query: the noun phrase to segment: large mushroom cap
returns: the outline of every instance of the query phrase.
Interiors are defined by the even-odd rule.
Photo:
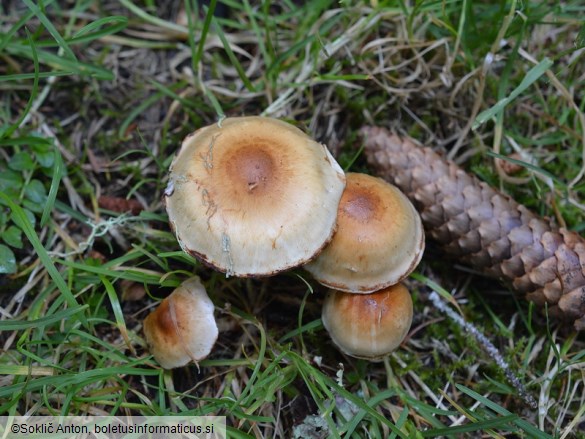
[[[170,179],[166,194],[166,205],[170,222],[183,249],[209,265],[230,275],[243,276],[261,276],[270,275],[303,264],[315,255],[330,240],[335,228],[337,209],[345,184],[345,178],[342,170],[324,145],[319,144],[294,126],[275,119],[260,117],[227,118],[221,123],[202,128],[186,138],[171,166]]]
[[[424,248],[424,233],[420,217],[414,207],[402,192],[394,186],[381,179],[364,174],[347,173],[347,184],[338,208],[338,228],[332,240],[322,252],[305,267],[319,282],[331,288],[354,293],[369,293],[399,282],[407,276],[419,264]]]
[[[191,361],[196,361],[206,358],[209,354],[218,336],[218,330],[214,316],[214,306],[198,277],[192,277],[185,281],[160,303],[156,310],[147,316],[143,325],[145,336],[151,353],[162,367],[168,369],[184,366]]]
[[[322,312],[322,320],[324,325],[336,346],[345,353],[354,357],[377,361],[392,352],[402,343],[410,328],[413,316],[413,306],[411,297],[406,287],[400,283],[370,294],[354,294],[333,290],[329,291],[324,302]]]

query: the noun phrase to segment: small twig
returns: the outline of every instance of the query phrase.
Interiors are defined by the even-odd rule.
[[[446,315],[463,329],[473,336],[476,340],[485,350],[488,354],[496,363],[506,376],[508,380],[517,390],[519,395],[531,408],[536,409],[538,405],[535,399],[528,392],[517,376],[512,371],[508,363],[503,358],[497,349],[486,336],[482,333],[472,324],[466,321],[458,314],[450,308],[446,306],[435,291],[432,291],[429,298],[437,309]]]
[[[142,221],[142,218],[127,215],[126,213],[117,217],[112,217],[102,221],[94,222],[87,220],[86,225],[90,227],[91,231],[86,240],[78,244],[78,248],[66,253],[54,252],[49,252],[50,255],[63,258],[82,253],[91,248],[96,238],[101,237],[113,231],[114,228],[124,226],[131,221]]]

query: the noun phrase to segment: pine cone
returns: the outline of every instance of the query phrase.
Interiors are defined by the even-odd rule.
[[[360,131],[364,138],[365,151],[369,164],[383,178],[399,187],[413,202],[419,211],[428,236],[442,245],[446,252],[488,275],[501,279],[541,307],[548,303],[548,314],[574,323],[576,330],[585,330],[585,239],[573,232],[557,227],[475,177],[468,174],[453,163],[445,160],[429,148],[418,146],[410,139],[400,137],[379,127],[365,127]]]

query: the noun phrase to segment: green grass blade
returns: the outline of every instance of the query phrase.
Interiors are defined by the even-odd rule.
[[[218,100],[215,96],[207,87],[203,86],[202,87],[205,95],[209,101],[210,101],[215,112],[218,120],[218,124],[226,117],[224,112]]]
[[[228,433],[228,437],[236,439],[254,439],[255,437],[244,432],[231,426],[227,426],[226,432]]]
[[[17,32],[20,29],[34,16],[34,12],[30,12],[26,14],[19,20],[4,34],[0,34],[0,53],[2,53],[8,44],[12,41],[14,36]],[[47,4],[52,3],[52,2],[47,2]]]
[[[61,180],[64,174],[63,161],[59,150],[56,146],[54,149],[54,155],[55,159],[51,184],[47,198],[45,207],[44,207],[40,223],[41,227],[46,225],[50,217],[51,212],[54,210],[56,197],[58,192]]]
[[[266,355],[266,334],[264,329],[262,325],[257,323],[256,326],[258,328],[260,335],[260,350],[258,354],[258,358],[255,360],[256,364],[255,365],[251,376],[245,388],[241,393],[240,398],[234,403],[234,407],[238,405],[252,390],[255,384],[261,368],[263,364],[264,359]]]
[[[99,275],[114,279],[124,279],[147,284],[160,285],[160,276],[153,274],[129,270],[121,271],[114,270],[105,266],[101,267],[84,264],[61,259],[57,259],[56,262],[77,270]]]
[[[314,331],[323,327],[321,319],[317,319],[296,328],[288,332],[279,339],[277,343],[281,344],[289,340],[306,332]]]
[[[6,398],[12,398],[15,392],[23,392],[21,391],[34,392],[43,391],[43,389],[54,388],[66,391],[69,386],[82,385],[91,385],[103,379],[110,379],[114,376],[156,376],[160,374],[160,370],[148,368],[142,368],[131,365],[125,365],[116,367],[95,369],[84,371],[75,371],[65,374],[55,376],[43,377],[33,380],[22,382],[0,387],[0,400]]]
[[[49,19],[41,10],[37,5],[30,0],[23,0],[23,1],[39,20],[55,40],[59,45],[64,52],[66,56],[72,60],[77,60],[75,55],[67,43],[57,30]]]
[[[11,209],[13,220],[18,227],[23,231],[35,250],[38,256],[49,275],[71,308],[77,308],[80,306],[75,298],[73,294],[56,268],[51,258],[40,241],[38,236],[32,227],[22,208],[13,202],[11,198],[4,193],[0,191],[0,199]],[[80,321],[87,327],[87,321],[84,315],[79,315]]]
[[[456,308],[461,315],[464,315],[459,305],[450,293],[441,286],[432,280],[427,277],[416,272],[409,274],[412,278],[423,283],[428,287],[435,291],[442,297]]]
[[[309,377],[313,380],[317,380],[325,388],[321,389],[331,396],[332,391],[351,402],[364,411],[370,416],[386,426],[399,437],[405,439],[407,438],[406,434],[402,431],[394,424],[371,407],[361,398],[351,393],[324,374],[319,370],[310,365],[301,357],[295,352],[289,351],[288,355],[294,363],[299,371],[302,372],[305,379]]]
[[[108,279],[103,276],[100,276],[100,279],[105,288],[107,294],[110,301],[116,322],[118,328],[129,349],[133,352],[133,347],[129,337],[124,316],[120,302],[115,290],[112,284]]]
[[[76,73],[73,71],[61,71],[57,72],[49,71],[47,72],[29,73],[25,73],[8,75],[0,76],[0,82],[16,82],[24,80],[39,78],[39,79],[43,79],[51,77],[70,76]]]
[[[472,126],[474,131],[486,122],[494,117],[506,107],[510,103],[543,75],[555,63],[548,58],[545,58],[531,69],[525,76],[519,85],[512,91],[508,97],[500,100],[492,107],[480,113],[477,117]]]
[[[469,424],[430,430],[426,431],[422,433],[423,437],[439,437],[447,435],[451,435],[483,431],[495,428],[499,428],[504,430],[508,429],[506,425],[519,419],[517,415],[508,415],[506,416],[498,417],[491,419],[474,422]]]
[[[122,138],[125,137],[128,128],[133,121],[147,108],[152,105],[163,97],[164,93],[163,92],[159,92],[150,96],[146,99],[139,105],[132,110],[125,119],[121,122],[120,127],[118,130],[118,136]]]
[[[92,76],[101,80],[113,80],[115,75],[108,69],[85,62],[69,59],[47,51],[37,49],[36,51],[40,62],[51,66],[55,68],[58,73],[61,70],[73,72],[82,76]],[[32,48],[26,45],[16,43],[7,46],[6,51],[12,54],[32,58]]]
[[[256,20],[255,15],[250,5],[249,0],[243,0],[242,4],[243,4],[244,9],[250,20],[250,26],[253,30],[256,35],[257,40],[259,49],[262,54],[264,62],[266,65],[270,64],[271,60],[270,56],[268,54],[264,40],[263,32],[261,28],[258,24]]]
[[[180,34],[188,34],[189,30],[185,27],[159,18],[149,14],[141,7],[134,4],[129,0],[119,0],[119,3],[125,7],[139,18],[149,23],[164,29],[179,33]]]
[[[351,436],[367,414],[367,410],[361,409],[345,427],[344,435]],[[392,397],[396,395],[396,392],[393,390],[387,390],[379,393],[370,398],[366,403],[372,410],[379,404],[383,401]]]
[[[51,367],[39,366],[12,365],[0,365],[0,375],[12,375],[35,376],[51,376],[55,374],[55,369]]]
[[[111,16],[107,17],[101,18],[88,24],[76,32],[68,41],[71,44],[73,44],[92,41],[118,32],[126,28],[128,23],[128,18],[121,16]]]
[[[230,44],[220,26],[218,22],[212,17],[212,21],[215,30],[221,41],[223,45],[227,55],[232,65],[236,70],[240,78],[247,89],[252,92],[257,91],[253,85],[250,81],[245,72],[241,64],[238,60],[231,48]]]
[[[37,53],[33,41],[28,29],[26,29],[27,36],[31,49],[34,69],[33,80],[33,84],[30,96],[28,101],[18,120],[13,124],[6,129],[6,131],[0,130],[0,139],[6,137],[10,137],[14,132],[21,124],[30,111],[34,101],[38,93],[39,79],[39,72],[40,68]]]
[[[362,81],[371,79],[371,75],[367,74],[342,74],[326,73],[328,74],[318,75],[315,78],[316,81]]]
[[[500,415],[508,416],[513,414],[499,405],[493,402],[476,392],[460,384],[456,384],[456,387],[461,391]],[[552,436],[542,431],[525,420],[519,418],[513,421],[516,425],[532,437],[543,439],[553,439]]]
[[[199,65],[201,61],[203,55],[203,51],[205,43],[216,6],[217,0],[211,0],[207,9],[207,13],[203,25],[198,46],[192,61],[193,72],[197,72],[199,69]],[[192,51],[194,48],[192,46]]]
[[[88,308],[88,305],[84,305],[65,309],[48,316],[29,321],[13,320],[0,320],[0,331],[8,331],[23,330],[31,328],[36,328],[59,322],[83,311]]]
[[[365,145],[362,144],[358,150],[356,152],[350,159],[346,165],[344,167],[344,172],[348,172],[351,170],[350,169],[360,156],[363,152],[364,148]]]
[[[486,151],[486,153],[489,156],[497,158],[512,163],[517,164],[523,167],[531,170],[555,182],[559,187],[563,188],[567,187],[566,183],[562,181],[557,177],[545,170],[539,167],[524,161],[516,159],[503,155],[494,152],[490,150]]]

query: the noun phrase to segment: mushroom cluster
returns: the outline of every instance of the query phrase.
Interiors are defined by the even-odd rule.
[[[424,240],[420,218],[408,200],[398,189],[382,180],[364,174],[344,173],[327,148],[288,123],[267,117],[233,117],[195,131],[185,139],[171,165],[168,184],[164,197],[170,224],[182,249],[203,263],[229,276],[250,277],[269,276],[302,265],[321,283],[332,289],[324,300],[323,321],[335,344],[348,354],[364,358],[377,359],[396,348],[405,336],[412,319],[412,302],[406,289],[398,284],[416,267],[422,255]],[[145,322],[145,332],[152,353],[163,367],[171,368],[204,358],[211,348],[206,341],[202,347],[192,348],[179,315],[192,312],[188,305],[178,311],[174,298],[169,297]],[[364,352],[354,335],[343,335],[348,332],[367,330],[367,345],[376,345],[372,353]],[[158,346],[164,344],[179,343],[185,355],[175,360]],[[216,341],[217,327],[207,330],[197,326],[197,336]],[[189,288],[195,288],[201,302],[200,284],[189,280]]]
[[[421,219],[414,207],[400,190],[381,179],[364,174],[348,173],[346,187],[338,207],[338,228],[332,240],[322,253],[305,266],[318,282],[330,288],[324,302],[322,320],[334,343],[346,354],[375,361],[380,360],[398,347],[406,335],[412,323],[413,305],[409,292],[400,282],[414,270],[422,258],[425,242]]]

